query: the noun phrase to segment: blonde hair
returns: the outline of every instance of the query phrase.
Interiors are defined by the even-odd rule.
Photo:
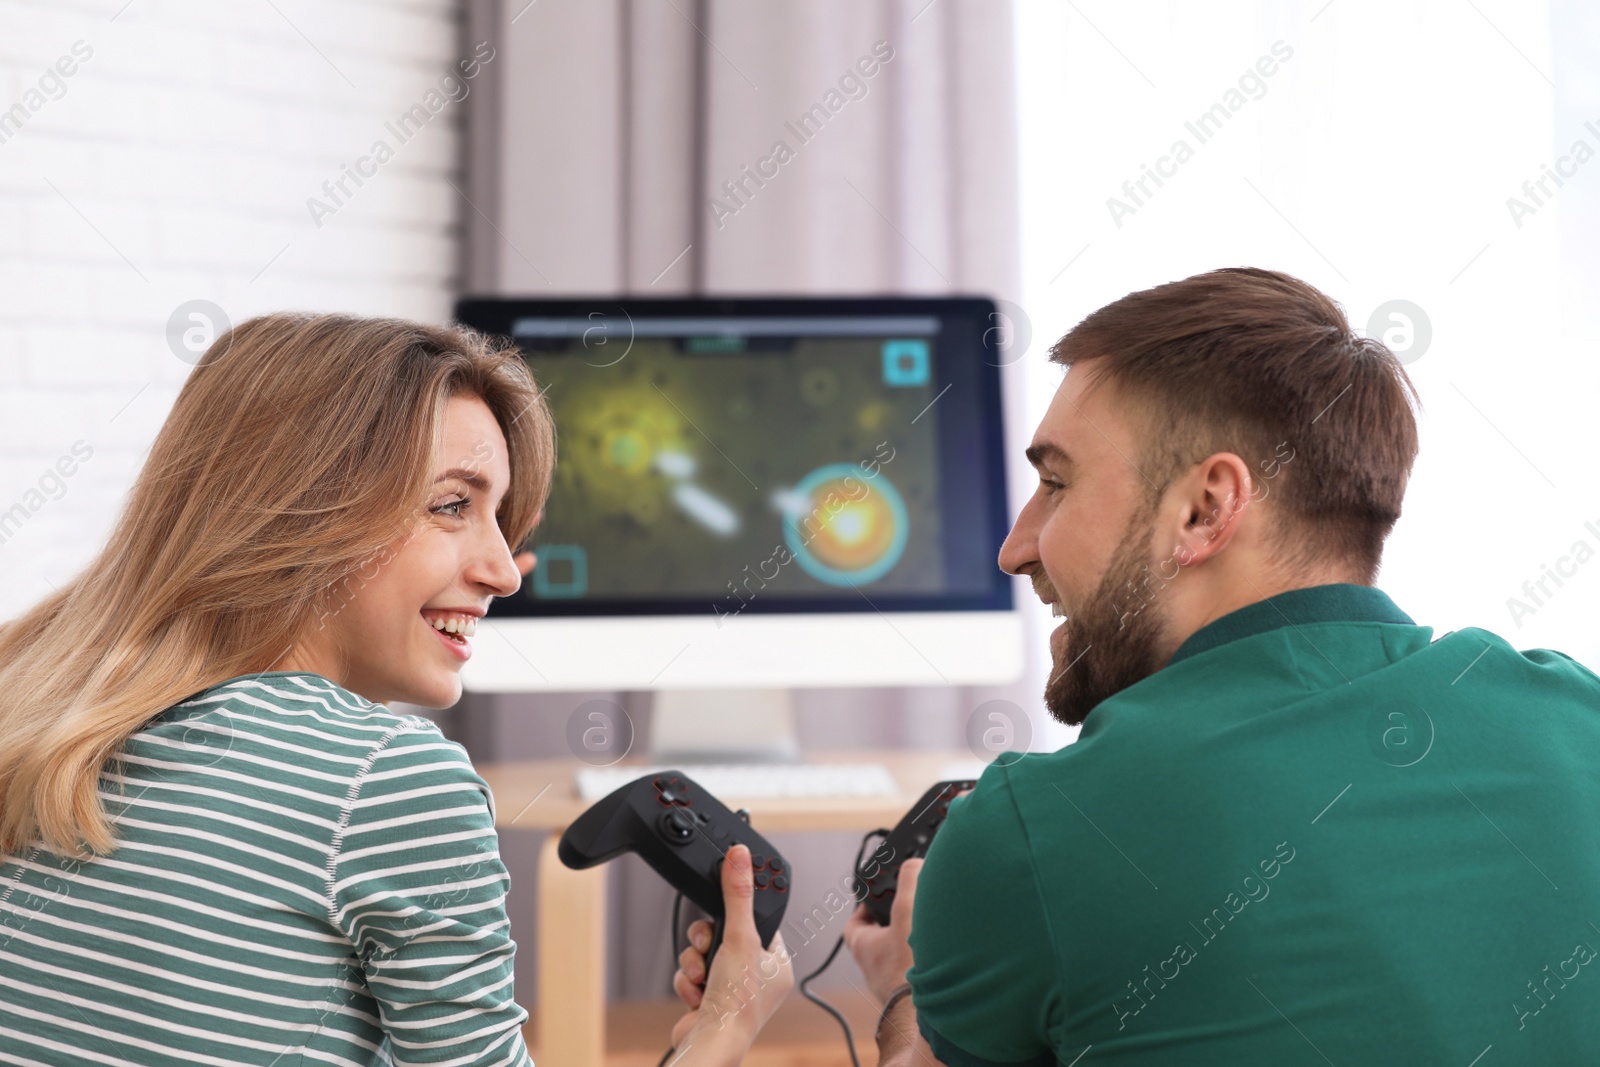
[[[508,545],[519,547],[531,532],[547,497],[556,453],[550,411],[521,354],[466,329],[398,320],[280,312],[248,320],[216,339],[187,378],[103,550],[73,581],[0,629],[0,858],[41,839],[63,854],[110,853],[116,842],[98,791],[100,777],[131,735],[167,708],[228,678],[270,669],[325,612],[333,591],[416,527],[434,491],[432,463],[451,395],[477,395],[492,410],[506,439],[511,482],[496,517]]]

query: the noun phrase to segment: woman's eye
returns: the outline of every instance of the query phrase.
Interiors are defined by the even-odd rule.
[[[1041,488],[1050,493],[1056,492],[1064,487],[1063,483],[1041,478],[1040,481]]]
[[[435,513],[447,511],[452,508],[459,509],[450,513],[456,517],[461,518],[460,509],[464,508],[470,501],[470,498],[464,498],[458,501],[455,501],[430,509]]]

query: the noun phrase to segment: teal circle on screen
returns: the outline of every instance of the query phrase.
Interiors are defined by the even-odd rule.
[[[817,468],[804,477],[795,487],[796,494],[809,500],[817,486],[852,475],[882,499],[887,508],[892,526],[889,545],[871,563],[856,569],[839,569],[817,558],[803,538],[802,519],[809,516],[785,515],[784,526],[785,537],[791,553],[807,573],[825,584],[842,587],[851,587],[875,581],[891,570],[903,555],[909,532],[909,517],[902,496],[883,472],[867,477],[858,465],[850,463],[834,463]],[[814,514],[821,505],[816,505],[809,514]]]

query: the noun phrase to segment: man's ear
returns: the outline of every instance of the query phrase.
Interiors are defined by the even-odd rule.
[[[1249,502],[1254,488],[1249,465],[1236,454],[1225,452],[1211,455],[1174,483],[1169,493],[1178,493],[1176,527],[1171,531],[1174,541],[1173,558],[1183,567],[1206,561],[1223,550],[1240,528],[1242,511]]]

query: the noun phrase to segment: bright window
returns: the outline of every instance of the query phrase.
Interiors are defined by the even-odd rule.
[[[1249,265],[1283,270],[1316,285],[1341,303],[1358,330],[1388,301],[1405,300],[1424,311],[1432,340],[1406,367],[1422,396],[1422,452],[1413,473],[1404,516],[1388,544],[1379,585],[1418,621],[1442,633],[1474,625],[1499,633],[1519,648],[1554,647],[1600,670],[1600,479],[1595,472],[1600,418],[1597,364],[1600,188],[1600,19],[1576,0],[1530,3],[1513,0],[1332,0],[1214,3],[1018,0],[1024,294],[1034,334],[1027,361],[1030,432],[1047,405],[1061,373],[1042,359],[1047,346],[1090,311],[1131,291],[1222,266]],[[1229,113],[1201,126],[1201,117],[1220,102]]]

